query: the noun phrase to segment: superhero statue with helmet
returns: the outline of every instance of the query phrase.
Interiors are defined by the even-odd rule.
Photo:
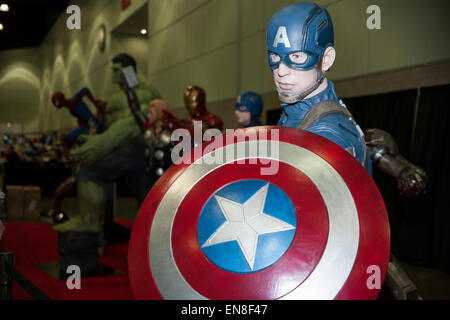
[[[216,128],[222,131],[223,129],[223,122],[218,116],[211,113],[206,109],[206,94],[204,89],[200,87],[195,85],[191,85],[185,90],[184,94],[184,98],[185,106],[189,114],[189,119],[184,122],[183,126],[193,134],[194,121],[201,121],[203,130],[204,131],[211,128]]]
[[[327,10],[313,3],[300,2],[288,6],[275,13],[269,21],[266,35],[269,65],[272,70],[276,87],[283,109],[283,113],[279,121],[279,126],[297,127],[320,135],[334,142],[352,154],[371,174],[372,170],[372,162],[382,171],[397,179],[400,193],[408,195],[419,195],[425,192],[428,179],[426,173],[405,160],[399,153],[395,142],[388,133],[378,129],[370,129],[363,133],[343,103],[336,94],[333,83],[325,77],[327,73],[333,65],[336,55],[332,22]],[[386,278],[390,288],[399,292],[396,297],[420,298],[417,289],[409,278],[401,270],[392,254]],[[409,285],[400,288],[405,283]]]
[[[331,83],[323,75],[334,63],[334,49],[326,42],[322,51],[306,70],[294,70],[289,67],[303,67],[316,47],[314,40],[324,37],[307,34],[332,26],[326,11],[312,4],[301,3],[287,7],[276,13],[269,24],[268,46],[276,83],[286,113],[279,122],[287,127],[268,127],[246,128],[226,133],[221,143],[207,142],[184,156],[180,164],[174,164],[150,191],[140,210],[134,225],[129,248],[129,278],[134,297],[144,299],[376,299],[388,265],[390,232],[386,208],[379,192],[365,167],[371,164],[362,132],[339,101]],[[296,44],[304,34],[314,39],[307,49]],[[294,47],[295,51],[275,51],[277,46]],[[380,286],[372,286],[371,279],[378,279]],[[371,278],[372,266],[379,271]],[[296,232],[299,221],[303,231]],[[276,153],[267,154],[268,146]],[[268,163],[273,170],[263,170]],[[241,147],[241,152],[233,152]]]
[[[251,91],[247,91],[238,96],[235,105],[235,113],[237,122],[245,127],[259,126],[263,125],[260,119],[263,107],[263,102],[262,97],[258,94]]]
[[[122,74],[122,67],[132,66],[136,72],[136,61],[130,55],[123,53],[112,58],[113,82],[118,85],[117,91],[108,99],[105,110],[105,131],[100,134],[89,136],[83,135],[79,137],[85,141],[82,146],[71,153],[74,158],[80,162],[77,185],[80,213],[68,221],[54,226],[54,230],[61,233],[72,232],[82,232],[99,233],[101,228],[101,216],[107,196],[107,185],[122,179],[135,196],[139,206],[143,200],[150,186],[149,178],[145,173],[145,146],[142,132],[129,108],[126,93],[124,93],[125,86]],[[150,101],[160,98],[159,92],[151,85],[141,82],[141,86],[135,90],[142,107],[143,111],[147,112]]]
[[[272,70],[276,87],[283,109],[283,113],[279,121],[279,126],[298,127],[320,135],[336,143],[353,155],[371,174],[372,170],[371,162],[367,155],[363,133],[335,92],[333,83],[325,77],[335,61],[336,53],[334,47],[334,33],[331,18],[326,10],[313,3],[301,2],[286,7],[275,13],[269,21],[266,33],[267,47],[269,59],[269,65]],[[324,110],[318,114],[318,110]]]

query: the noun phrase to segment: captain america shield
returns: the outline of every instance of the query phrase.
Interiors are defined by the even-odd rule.
[[[137,299],[218,299],[222,300],[303,299],[375,299],[383,282],[388,263],[390,234],[386,209],[376,186],[367,171],[346,151],[332,142],[315,134],[295,128],[275,127],[257,127],[226,134],[218,137],[212,142],[196,148],[183,158],[185,163],[172,166],[151,189],[140,209],[132,231],[129,249],[129,274],[133,296]],[[264,143],[271,144],[272,153],[262,152]],[[258,146],[257,153],[251,151],[254,146]],[[245,153],[235,151],[242,146]],[[223,161],[216,161],[221,154]]]

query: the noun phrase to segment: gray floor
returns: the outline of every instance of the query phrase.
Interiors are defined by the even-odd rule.
[[[400,263],[406,272],[417,285],[426,300],[450,300],[450,274],[447,274],[437,269],[416,266],[405,263]],[[117,211],[116,218],[120,219],[123,218],[134,220],[137,214],[138,208],[135,199],[130,197],[119,197],[117,200]],[[70,216],[76,215],[78,211],[78,203],[76,198],[72,197],[65,198],[65,201],[63,207],[64,211]],[[41,204],[41,209],[50,208],[51,204],[51,199],[42,199]]]

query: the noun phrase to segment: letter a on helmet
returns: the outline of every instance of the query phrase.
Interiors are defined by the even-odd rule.
[[[284,26],[280,26],[278,29],[278,30],[273,43],[273,47],[277,47],[279,43],[283,43],[286,48],[290,48],[291,46],[289,39],[287,35],[286,27]]]

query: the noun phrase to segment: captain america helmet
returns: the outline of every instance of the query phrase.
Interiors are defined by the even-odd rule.
[[[260,95],[254,92],[250,91],[246,92],[245,92],[238,96],[238,97],[235,104],[235,108],[237,111],[244,112],[250,112],[252,117],[252,118],[256,118],[260,116],[263,108],[263,101]]]
[[[280,62],[291,68],[297,70],[307,71],[313,68],[322,60],[325,49],[330,46],[334,46],[334,33],[331,18],[327,10],[313,3],[305,2],[298,2],[283,8],[274,14],[269,21],[266,33],[267,48],[269,55],[269,65],[272,70],[278,69]],[[292,60],[292,53],[301,52],[305,54],[305,58],[300,61],[297,59]]]

